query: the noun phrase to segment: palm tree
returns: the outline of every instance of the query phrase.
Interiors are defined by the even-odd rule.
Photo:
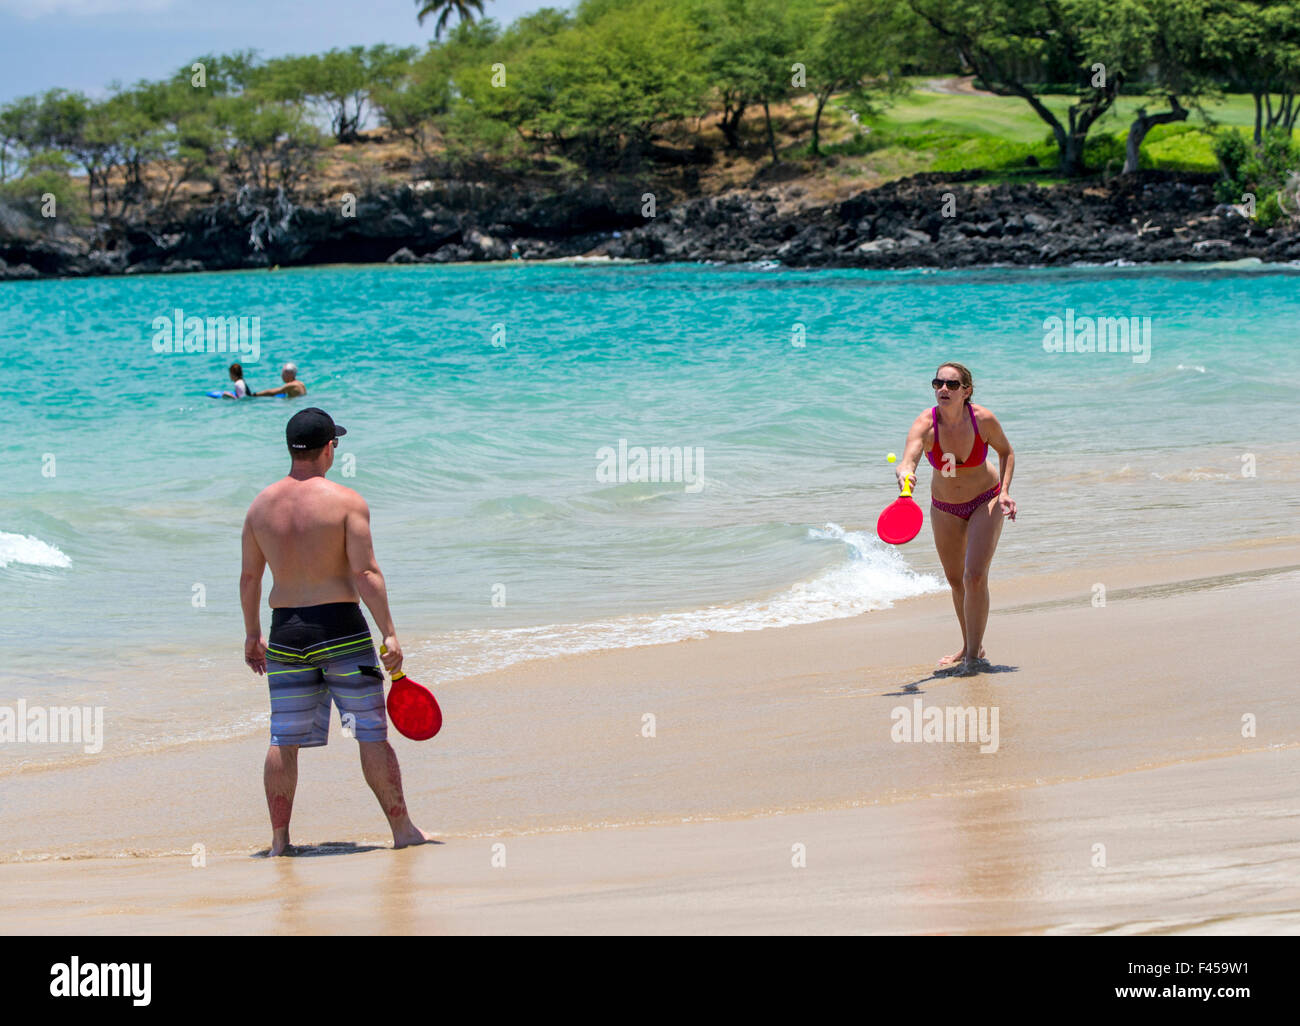
[[[473,21],[475,12],[482,16],[484,0],[414,0],[420,8],[417,17],[418,23],[422,25],[426,17],[434,13],[440,12],[435,28],[435,39],[439,39],[447,27],[450,16],[456,12],[460,22]]]

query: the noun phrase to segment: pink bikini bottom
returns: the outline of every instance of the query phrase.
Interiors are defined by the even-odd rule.
[[[939,510],[959,517],[964,520],[968,520],[976,509],[1000,493],[1001,487],[1000,483],[968,502],[954,504],[932,499],[932,507]]]

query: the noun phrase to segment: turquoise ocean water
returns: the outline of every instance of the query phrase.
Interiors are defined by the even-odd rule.
[[[540,655],[806,622],[876,609],[941,586],[928,528],[904,550],[886,550],[870,528],[895,491],[885,453],[900,450],[911,419],[933,402],[928,382],[942,359],[962,360],[976,375],[975,399],[997,413],[1017,451],[1018,522],[1005,530],[993,577],[1006,577],[1241,540],[1293,534],[1300,505],[1295,347],[1300,326],[1300,268],[1248,266],[922,272],[797,271],[762,267],[516,264],[444,267],[345,267],[95,280],[19,282],[0,285],[0,353],[7,373],[0,409],[0,683],[7,694],[93,703],[145,688],[154,706],[121,729],[138,743],[176,731],[174,715],[245,680],[238,596],[240,522],[256,491],[287,470],[283,425],[294,408],[319,404],[349,429],[332,475],[369,499],[377,550],[412,671],[434,682]],[[260,318],[260,361],[242,360],[253,387],[274,385],[280,363],[293,359],[310,390],[308,400],[210,401],[203,393],[224,386],[229,355],[155,353],[153,320],[181,308],[186,315]],[[1045,352],[1043,320],[1087,316],[1151,318],[1151,355]],[[697,483],[601,480],[598,452],[628,446],[684,447],[699,455]],[[189,716],[197,739],[251,728],[218,699],[213,715]]]

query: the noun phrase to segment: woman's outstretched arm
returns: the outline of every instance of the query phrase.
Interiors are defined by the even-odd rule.
[[[915,472],[924,449],[924,436],[929,423],[930,414],[928,410],[917,417],[910,429],[905,442],[902,457],[897,466],[896,470],[900,491],[902,490],[905,478],[910,477],[915,485]]]

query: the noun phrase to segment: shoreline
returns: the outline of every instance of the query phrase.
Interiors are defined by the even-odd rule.
[[[789,271],[808,272],[855,270],[878,271],[912,271],[924,273],[1003,271],[1139,270],[1146,271],[1248,270],[1259,269],[1258,273],[1300,273],[1300,245],[1294,255],[1273,259],[1264,259],[1254,255],[1226,257],[1133,261],[1120,258],[1104,261],[1077,260],[1066,263],[1024,263],[995,261],[971,263],[958,266],[918,263],[895,266],[865,266],[855,263],[806,265],[784,263],[774,258],[764,257],[730,261],[705,256],[670,260],[592,255],[521,260],[499,260],[442,262],[435,266],[454,268],[520,266],[562,266],[684,268],[704,266],[755,271]],[[132,277],[211,275],[257,271],[277,272],[398,266],[429,266],[429,261],[379,261],[367,262],[344,261],[276,266],[162,269],[133,273]],[[13,274],[0,267],[0,282],[93,280],[118,278],[121,274]]]
[[[658,216],[640,216],[639,186],[615,178],[589,187],[560,188],[540,181],[487,180],[474,210],[457,207],[454,194],[411,182],[366,196],[360,218],[344,218],[328,204],[300,206],[274,195],[201,205],[167,225],[127,224],[98,250],[88,230],[45,227],[17,216],[0,242],[0,281],[329,265],[508,263],[561,260],[597,263],[609,258],[664,263],[777,264],[790,269],[967,269],[1211,263],[1256,258],[1283,266],[1300,259],[1300,231],[1290,225],[1264,229],[1213,197],[1214,174],[1144,171],[1132,175],[1043,186],[1030,182],[981,184],[979,174],[928,172],[877,184],[843,200],[819,206],[797,202],[808,190],[797,182],[764,185],[757,181],[713,195],[680,196]],[[250,227],[287,201],[291,213],[255,250],[249,243]],[[939,215],[949,195],[957,205],[951,216]],[[549,206],[562,202],[570,212],[560,220]]]
[[[1159,555],[1140,564],[1121,558],[1089,566],[1086,577],[1106,579],[1112,599],[1140,598],[1147,591],[1173,585],[1192,590],[1222,588],[1232,579],[1259,580],[1300,569],[1300,536],[1270,540],[1246,540],[1227,545],[1208,545]],[[182,753],[200,746],[237,744],[263,739],[270,720],[262,705],[264,680],[251,678],[239,667],[223,676],[248,690],[253,699],[240,706],[239,722],[217,726],[218,736],[198,736],[188,727],[183,739],[161,744],[132,737],[124,750],[108,744],[99,754],[74,753],[43,761],[0,764],[0,780],[165,753]],[[1060,595],[1077,574],[1060,570],[1039,570],[992,581],[993,615],[1019,615],[1088,601],[1088,592],[1077,585],[1069,598]],[[486,670],[440,679],[432,672],[417,672],[416,676],[439,694],[517,671],[527,672],[548,662],[668,649],[702,640],[693,637],[670,641],[649,641],[634,645],[614,645],[530,656]],[[922,602],[927,609],[949,610],[949,589],[944,584],[939,591],[895,599],[886,608],[806,622],[734,631],[707,631],[704,638],[755,637],[850,622],[868,623],[891,616],[909,618]],[[173,658],[156,657],[150,666],[132,666],[127,674],[131,680],[156,683],[173,674]],[[941,573],[930,545],[912,570],[920,575]],[[60,697],[32,691],[24,693],[29,706],[44,705]],[[432,657],[420,658],[419,649],[429,641],[411,643],[411,666],[427,666]],[[128,686],[125,680],[102,680],[100,686],[121,694]],[[200,662],[221,658],[218,651],[204,648],[193,655]],[[761,605],[762,599],[752,597],[733,600],[728,606]],[[438,635],[415,627],[410,636],[418,638]],[[567,627],[572,624],[541,624],[539,628]],[[657,615],[683,615],[679,609]],[[337,745],[337,723],[330,737]],[[863,527],[844,531],[868,531]]]
[[[755,271],[788,271],[807,272],[852,270],[886,272],[952,273],[957,274],[1005,271],[1067,271],[1084,270],[1165,272],[1223,270],[1264,273],[1300,273],[1300,247],[1294,256],[1268,260],[1254,255],[1192,259],[1130,261],[1120,258],[1099,262],[1079,260],[1066,263],[1023,263],[991,261],[958,266],[917,263],[894,267],[871,267],[852,264],[799,265],[764,257],[731,262],[709,257],[662,260],[640,257],[617,257],[600,254],[513,260],[470,260],[441,262],[435,266],[457,269],[517,266],[559,267],[686,268],[703,266]],[[274,272],[430,266],[431,262],[345,261],[286,265],[201,269],[140,271],[130,276],[137,277],[236,274],[258,271]],[[0,281],[63,281],[119,278],[119,274],[5,276],[0,272]]]
[[[834,749],[849,774],[863,752],[893,761],[886,710],[876,706],[871,737],[850,738],[852,730],[836,720],[845,702],[910,699],[913,695],[986,693],[1031,671],[1064,687],[1104,689],[1091,678],[1116,656],[1091,655],[1094,665],[1056,668],[1037,631],[1066,623],[1076,632],[1104,628],[1130,645],[1128,620],[1163,624],[1172,603],[1182,616],[1212,622],[1226,597],[1285,591],[1300,564],[1300,540],[1252,544],[1143,565],[1129,563],[993,583],[989,656],[997,663],[1025,658],[1026,666],[973,678],[931,676],[933,661],[948,648],[955,626],[947,590],[902,601],[893,610],[746,633],[713,633],[703,638],[521,661],[496,672],[449,681],[436,686],[448,728],[439,740],[423,746],[392,735],[402,759],[412,758],[419,778],[439,779],[451,767],[441,765],[468,757],[447,789],[466,792],[454,821],[442,825],[452,835],[555,827],[580,830],[592,823],[695,815],[748,815],[794,808],[832,808],[845,800],[914,796],[934,787],[920,776],[865,791],[849,776],[766,790],[732,779],[721,788],[697,787],[690,772],[713,721],[727,715],[769,739],[787,738],[781,716],[793,715],[827,755]],[[113,755],[78,756],[63,764],[31,765],[3,775],[10,789],[13,846],[27,854],[105,854],[107,851],[179,849],[172,843],[132,845],[132,829],[127,819],[96,842],[93,828],[73,850],[54,843],[37,818],[23,825],[26,804],[34,814],[42,794],[52,788],[114,799],[112,783],[102,779],[113,766],[112,777],[145,782],[182,771],[193,758],[200,783],[220,767],[260,759],[266,740],[259,728],[231,737]],[[475,811],[475,776],[516,762],[564,779],[559,740],[571,741],[571,751],[598,739],[604,746],[600,771],[608,776],[611,805],[579,799],[514,819],[503,811],[530,790],[504,787],[497,815]],[[687,735],[659,747],[676,749],[655,772],[670,774],[683,785],[682,802],[655,801],[649,808],[617,804],[624,760],[648,758],[627,745],[638,740],[642,712],[658,710]],[[1244,749],[1231,730],[1212,743],[1188,741],[1146,752],[1131,736],[1120,761],[1077,758],[1071,765],[1047,747],[1033,751],[1034,773],[1028,764],[988,779],[1036,779],[1055,763],[1053,780]],[[321,761],[349,796],[346,805],[362,822],[372,819],[369,793],[351,778],[356,767],[336,725]],[[232,805],[230,825],[238,821],[257,827],[260,810],[260,778],[248,780],[242,812]],[[1057,718],[1064,713],[1048,694],[1025,694],[1035,715]],[[761,751],[742,736],[727,741],[734,757],[762,764]],[[1099,575],[1107,581],[1109,603],[1104,609],[1091,607],[1091,586]],[[1137,664],[1176,695],[1174,682],[1147,656]],[[263,703],[261,680],[248,685],[249,707]],[[560,717],[545,735],[533,727],[545,714]],[[135,842],[156,831],[144,815]],[[570,708],[573,694],[589,695],[580,709]],[[1282,658],[1279,653],[1255,656],[1254,664]],[[961,786],[988,783],[978,772]],[[784,754],[797,763],[798,744]],[[412,808],[420,807],[414,792],[407,794]]]
[[[1266,578],[1300,569],[1300,535],[1274,539],[1255,539],[1163,553],[1135,567],[1129,558],[1089,566],[1088,576],[1106,578],[1113,599],[1139,598],[1144,591],[1174,585],[1215,589],[1234,577],[1244,580]],[[75,753],[51,760],[9,764],[0,762],[0,780],[28,774],[57,772],[78,766],[187,750],[196,746],[234,744],[263,737],[269,728],[269,712],[250,703],[237,722],[220,726],[220,736],[196,736],[188,728],[183,739],[161,743],[132,738],[124,751],[107,748],[96,754]],[[993,612],[999,615],[1016,615],[1088,600],[1088,594],[1062,598],[1058,593],[1074,575],[1064,570],[1036,570],[1003,579],[992,578]],[[553,661],[664,649],[705,639],[691,638],[579,649],[525,657],[493,668],[439,679],[433,671],[415,674],[438,693]],[[950,600],[946,584],[940,590],[893,599],[888,607],[804,622],[730,631],[707,630],[704,638],[749,637],[893,615],[909,616],[916,603],[936,604],[944,612]],[[157,681],[172,674],[173,657],[156,657],[151,666],[132,666],[130,679]],[[912,570],[919,575],[942,575],[931,546],[926,546]],[[724,604],[726,608],[752,606],[785,594],[789,591],[737,599]],[[544,624],[512,630],[543,630],[566,627],[594,629],[595,623]],[[264,681],[247,678],[241,666],[237,683],[252,686],[260,703]],[[690,615],[699,609],[629,614],[629,618]],[[416,650],[428,642],[415,641],[408,665],[426,667],[431,657],[421,657]],[[436,636],[436,629],[422,630],[418,626],[411,629],[412,638]],[[35,691],[25,694],[29,706],[46,704]],[[202,661],[218,657],[206,648],[195,656]],[[1136,572],[1141,575],[1142,584],[1127,584]],[[872,530],[866,526],[845,528],[845,532]],[[1283,564],[1261,562],[1282,557]],[[337,724],[330,735],[337,744]],[[1017,602],[1004,598],[1015,594]],[[261,717],[250,725],[249,717]]]
[[[920,596],[879,615],[542,660],[439,687],[447,726],[435,741],[419,745],[394,736],[412,814],[440,843],[393,852],[351,747],[334,728],[331,745],[303,756],[292,837],[302,856],[266,861],[261,735],[6,776],[4,879],[15,895],[0,926],[5,933],[642,933],[1298,933],[1300,847],[1291,825],[1300,813],[1291,779],[1300,765],[1300,712],[1290,700],[1288,654],[1276,645],[1300,571],[1300,539],[1190,553],[1178,561],[1113,567],[1105,608],[1088,602],[1097,567],[995,587],[988,648],[999,672],[966,678],[934,676],[928,669],[954,628],[948,594]],[[899,744],[890,736],[897,710],[916,704],[999,710],[998,750],[986,754],[967,742]],[[1212,637],[1193,664],[1168,656]]]

